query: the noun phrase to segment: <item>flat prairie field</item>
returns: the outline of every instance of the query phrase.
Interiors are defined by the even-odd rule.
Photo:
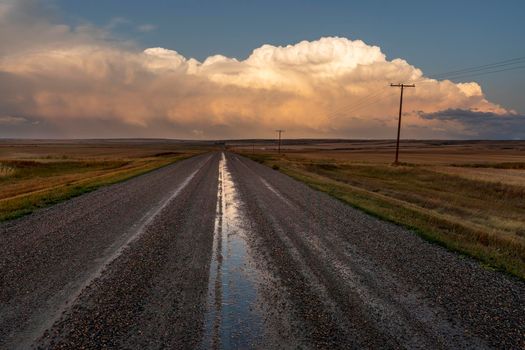
[[[394,167],[395,145],[394,141],[326,141],[303,140],[297,142],[286,140],[281,147],[281,154],[277,153],[275,142],[244,144],[240,142],[228,145],[235,151],[285,173],[315,188],[376,216],[412,229],[421,236],[453,250],[480,260],[486,267],[499,269],[525,279],[525,141],[406,141],[401,143],[400,164]]]
[[[1,140],[0,145],[0,221],[11,219],[30,213],[36,209],[54,204],[100,187],[127,179],[191,156],[206,150],[207,144],[201,144],[163,140],[50,140]]]

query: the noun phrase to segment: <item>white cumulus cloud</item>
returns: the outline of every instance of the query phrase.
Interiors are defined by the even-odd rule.
[[[138,49],[133,43],[110,41],[108,29],[87,25],[72,27],[54,22],[53,17],[36,15],[41,4],[36,0],[0,1],[0,115],[23,116],[47,125],[44,136],[91,137],[121,136],[230,138],[235,137],[269,137],[276,126],[286,128],[290,137],[393,137],[395,129],[398,91],[388,86],[392,82],[416,82],[416,88],[406,92],[406,137],[443,137],[460,135],[462,119],[451,120],[424,117],[443,110],[468,110],[495,115],[508,115],[514,113],[487,100],[480,85],[474,82],[457,83],[426,78],[422,71],[402,59],[389,60],[379,47],[346,38],[330,37],[283,46],[264,45],[255,49],[245,60],[214,54],[201,62],[171,49],[163,48]],[[473,123],[470,118],[467,137],[472,136]]]

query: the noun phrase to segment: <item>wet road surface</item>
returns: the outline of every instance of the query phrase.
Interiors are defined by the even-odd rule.
[[[195,157],[119,184],[107,187],[13,221],[0,224],[0,349],[40,348],[44,349],[111,348],[149,349],[297,349],[405,348],[424,349],[463,348],[525,348],[525,283],[495,271],[482,268],[478,263],[426,242],[407,230],[369,216],[266,167],[234,154],[216,152]]]

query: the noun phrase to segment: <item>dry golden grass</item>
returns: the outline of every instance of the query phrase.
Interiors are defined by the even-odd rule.
[[[29,213],[38,208],[50,205],[97,188],[133,177],[204,151],[206,148],[184,145],[162,141],[138,141],[120,142],[102,141],[94,142],[70,141],[66,142],[52,141],[47,142],[39,141],[24,143],[20,141],[11,143],[3,141],[0,146],[0,220],[12,219]]]
[[[0,164],[0,178],[5,177],[6,177],[13,175],[15,172],[15,168],[9,166],[4,164]]]
[[[520,169],[510,169],[488,168],[478,168],[454,166],[436,166],[431,170],[438,172],[468,179],[475,180],[519,186],[525,187],[525,171]]]
[[[401,148],[400,161],[409,163],[442,165],[461,164],[481,165],[485,164],[525,162],[525,141],[402,141]],[[320,159],[331,159],[346,162],[380,163],[389,164],[393,162],[395,151],[395,142],[390,140],[343,141],[337,143],[332,141],[325,142],[313,140],[291,140],[283,142],[283,151],[287,154],[297,154],[304,158],[315,160]],[[275,153],[276,146],[275,141],[254,141],[255,153]],[[234,149],[247,154],[252,153],[252,143],[240,141],[229,143]]]
[[[506,271],[525,279],[525,159],[525,143],[513,143],[512,147],[504,143],[484,143],[481,147],[470,144],[461,145],[457,143],[448,148],[438,145],[421,147],[409,154],[404,150],[401,156],[404,163],[400,166],[392,166],[386,159],[383,148],[378,151],[379,155],[374,155],[369,147],[362,147],[361,151],[351,150],[315,150],[297,147],[291,151],[287,150],[281,155],[259,149],[254,155],[246,149],[237,149],[242,153],[300,180],[319,190],[324,191],[354,206],[380,217],[413,229],[425,238],[479,259],[487,265]],[[446,162],[449,150],[451,160]],[[411,158],[414,162],[405,162]],[[494,159],[493,163],[486,159]]]

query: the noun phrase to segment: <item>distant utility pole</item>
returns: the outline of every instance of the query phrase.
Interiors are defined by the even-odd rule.
[[[399,83],[401,84],[390,84],[391,87],[400,87],[400,101],[399,114],[398,125],[397,136],[396,151],[395,160],[394,164],[398,165],[399,151],[400,136],[401,122],[402,114],[403,96],[404,88],[412,88],[416,86],[413,84],[405,84]]]
[[[282,130],[278,129],[280,130],[276,130],[274,131],[278,132],[278,153],[280,153],[281,145],[281,136],[282,132],[285,132],[285,130]]]

